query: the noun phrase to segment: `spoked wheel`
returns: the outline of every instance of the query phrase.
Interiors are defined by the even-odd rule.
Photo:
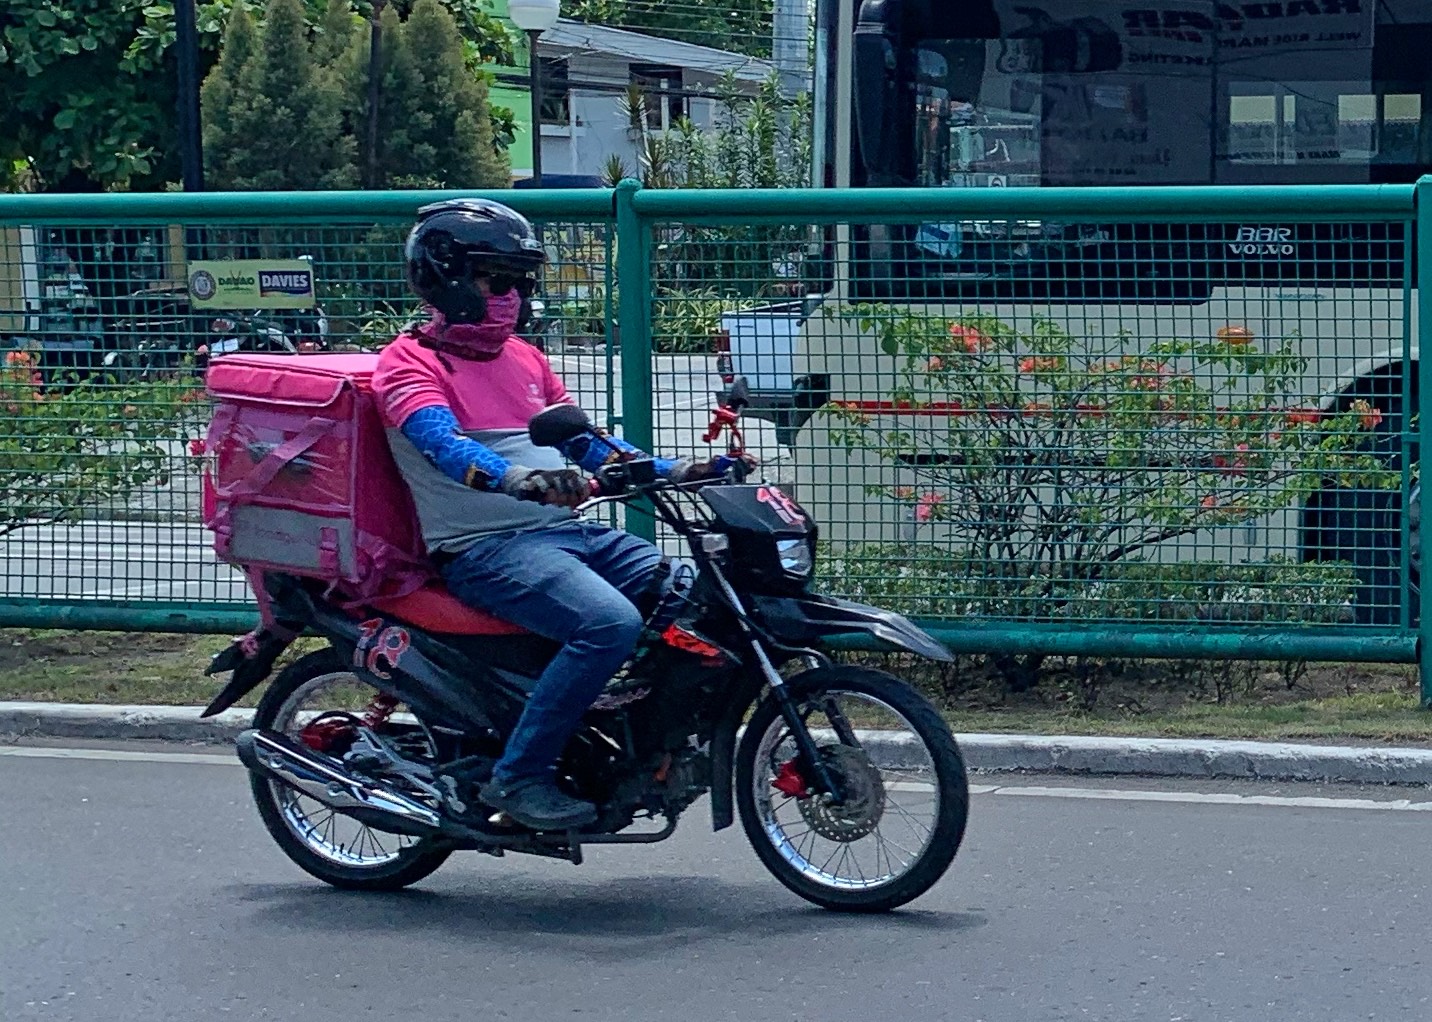
[[[423,879],[441,866],[451,852],[431,839],[386,833],[334,810],[280,782],[264,776],[250,776],[255,801],[266,828],[288,857],[311,875],[339,888],[367,890],[397,890]],[[325,714],[360,713],[379,692],[346,670],[340,658],[331,649],[305,655],[281,672],[266,692],[255,714],[255,727],[277,731],[310,745],[325,722],[343,720],[338,716],[318,720]],[[420,761],[437,755],[423,728],[414,725],[394,740],[404,755]]]
[[[736,768],[737,799],[744,828],[758,856],[777,879],[800,896],[829,909],[864,912],[889,911],[923,894],[946,872],[962,841],[968,813],[968,785],[962,757],[946,723],[929,703],[898,678],[863,668],[822,668],[803,673],[788,682],[827,767],[843,792],[838,802],[813,793],[801,770],[793,735],[774,701],[768,698],[754,710],[738,750]]]

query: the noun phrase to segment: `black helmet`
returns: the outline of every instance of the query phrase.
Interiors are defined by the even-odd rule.
[[[408,282],[417,296],[441,313],[449,323],[480,323],[486,316],[486,301],[472,282],[476,276],[488,276],[492,294],[505,294],[516,286],[526,300],[535,286],[535,276],[547,257],[528,220],[503,204],[481,199],[453,199],[422,207],[405,247]]]

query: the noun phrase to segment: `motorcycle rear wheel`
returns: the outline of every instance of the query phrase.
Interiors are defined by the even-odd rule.
[[[310,875],[342,890],[394,891],[421,881],[442,866],[452,852],[432,838],[416,838],[381,832],[327,807],[270,777],[251,774],[250,781],[255,803],[265,827],[287,857]],[[352,674],[335,651],[327,649],[307,654],[285,668],[271,684],[256,709],[254,727],[278,731],[298,740],[304,722],[317,712],[359,707],[333,704],[369,699],[378,692]],[[321,704],[326,695],[331,705]]]
[[[943,876],[958,851],[966,827],[969,795],[965,764],[947,724],[932,705],[899,678],[856,666],[808,670],[787,682],[827,766],[846,798],[828,805],[819,795],[797,793],[808,780],[801,776],[793,738],[776,702],[769,696],[757,706],[747,725],[736,755],[736,796],[743,827],[758,857],[778,881],[803,898],[832,911],[886,912],[921,896]]]

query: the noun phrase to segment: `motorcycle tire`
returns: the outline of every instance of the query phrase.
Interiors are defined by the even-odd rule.
[[[336,888],[363,891],[396,891],[423,880],[444,864],[452,850],[433,838],[425,837],[398,851],[390,861],[374,865],[346,865],[319,853],[295,833],[279,800],[282,783],[251,773],[250,782],[257,809],[265,827],[287,857],[307,873]],[[281,730],[279,717],[291,699],[306,686],[325,677],[351,675],[341,657],[333,649],[324,649],[301,657],[288,666],[274,679],[258,704],[254,721],[255,728]]]
[[[904,681],[886,673],[864,668],[843,666],[808,670],[786,682],[799,707],[814,707],[828,696],[850,697],[871,707],[882,706],[922,744],[929,762],[897,787],[883,780],[886,767],[876,766],[876,759],[893,753],[853,746],[834,731],[811,724],[819,749],[846,779],[848,793],[863,789],[867,810],[865,819],[851,819],[845,803],[822,807],[817,796],[787,798],[779,808],[771,791],[788,782],[772,759],[781,742],[771,739],[786,727],[778,705],[768,694],[753,711],[737,750],[735,767],[736,799],[744,830],[756,854],[775,878],[798,896],[833,911],[869,913],[890,911],[925,893],[945,874],[959,849],[966,827],[969,797],[966,767],[951,731],[936,709]],[[897,875],[870,880],[862,869],[859,878],[832,876],[801,852],[807,834],[787,831],[775,812],[794,802],[803,818],[793,822],[832,836],[838,855],[841,842],[851,845],[874,834],[877,843],[884,841],[878,826],[891,807],[907,818],[912,815],[894,803],[893,793],[905,797],[911,790],[933,793],[936,804],[924,843],[913,861]],[[876,746],[877,731],[859,731],[861,720],[847,721],[856,739]],[[911,749],[914,743],[907,743],[889,748]],[[880,868],[880,850],[875,851],[875,867]],[[894,868],[888,847],[885,862]]]

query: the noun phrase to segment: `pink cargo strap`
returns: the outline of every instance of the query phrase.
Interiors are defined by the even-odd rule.
[[[237,418],[238,410],[237,406],[230,404],[221,404],[216,408],[208,428],[205,444],[207,453],[212,453],[216,448],[216,442],[226,434]]]
[[[224,489],[221,496],[230,499],[257,494],[263,491],[291,461],[305,452],[339,424],[333,419],[316,417],[309,420],[301,431],[271,450],[244,479]]]

